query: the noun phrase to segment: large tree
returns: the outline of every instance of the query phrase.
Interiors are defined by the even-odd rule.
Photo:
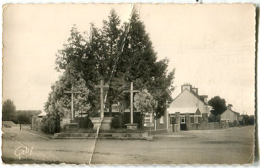
[[[96,28],[94,24],[91,24],[91,30],[89,38],[85,37],[74,28],[72,29],[68,44],[61,50],[60,50],[56,61],[58,70],[65,70],[67,65],[71,62],[77,72],[81,74],[82,79],[84,79],[87,87],[90,91],[88,96],[88,100],[91,104],[92,109],[98,109],[97,103],[99,100],[97,92],[94,86],[99,83],[100,79],[104,79],[105,83],[109,83],[109,88],[106,92],[106,106],[108,106],[110,113],[112,110],[111,106],[114,103],[128,104],[124,102],[126,96],[122,93],[125,87],[129,87],[130,82],[134,82],[134,86],[138,89],[147,89],[158,103],[158,107],[156,113],[160,115],[164,113],[168,101],[171,101],[171,92],[175,89],[172,85],[174,77],[174,70],[168,73],[167,71],[168,65],[168,60],[166,59],[157,62],[157,57],[149,37],[148,33],[146,33],[144,24],[141,22],[137,12],[134,12],[129,22],[130,23],[124,23],[121,27],[119,18],[114,10],[111,10],[107,21],[103,21],[103,28]]]
[[[225,99],[218,97],[220,96],[216,96],[212,98],[208,101],[208,104],[212,107],[211,114],[215,116],[218,116],[222,114],[227,108]]]
[[[16,116],[15,111],[16,113],[16,108],[13,101],[9,99],[8,99],[4,101],[2,107],[2,120],[5,121],[16,121]]]
[[[165,112],[167,107],[167,103],[172,101],[171,94],[174,89],[172,85],[174,77],[174,69],[168,73],[167,69],[169,60],[165,59],[157,61],[157,54],[154,50],[153,46],[148,34],[145,30],[144,23],[140,20],[139,16],[136,11],[132,15],[130,22],[130,26],[122,53],[119,58],[119,62],[117,67],[119,71],[125,73],[125,80],[129,82],[134,82],[135,86],[136,87],[141,90],[146,89],[151,93],[154,99],[158,102],[158,106],[156,109],[156,116],[159,117]]]

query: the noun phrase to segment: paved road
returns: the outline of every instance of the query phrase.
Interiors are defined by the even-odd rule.
[[[253,155],[254,141],[254,126],[248,126],[246,127],[238,127],[221,130],[212,130],[190,131],[168,134],[155,135],[153,141],[135,140],[107,140],[101,139],[97,140],[95,151],[92,158],[92,164],[121,164],[125,163],[134,164],[212,164],[230,164],[234,163],[239,164],[251,163],[254,159]],[[19,128],[4,128],[3,143],[3,156],[10,158],[19,158],[15,154],[15,149],[21,146],[33,147],[33,154],[28,153],[20,156],[22,159],[25,158],[40,160],[56,161],[70,163],[84,163],[88,164],[92,154],[92,148],[96,141],[89,139],[76,139],[72,140],[62,139],[49,139],[44,136],[36,135],[30,133],[24,130],[20,131]]]

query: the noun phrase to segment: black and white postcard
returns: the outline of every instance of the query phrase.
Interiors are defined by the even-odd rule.
[[[224,165],[239,164],[253,164],[255,157],[255,136],[256,92],[255,88],[256,34],[256,7],[252,4],[83,4],[5,4],[3,8],[3,91],[2,114],[2,160],[4,164],[94,164],[122,164],[144,164],[148,165],[155,164],[173,165],[216,164]]]

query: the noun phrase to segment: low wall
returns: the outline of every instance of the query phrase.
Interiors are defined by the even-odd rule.
[[[210,130],[223,128],[227,128],[229,127],[228,123],[223,123],[219,122],[221,123],[217,122],[213,122],[211,123],[191,123],[190,126],[190,130]]]
[[[228,128],[229,126],[229,122],[225,121],[221,120],[223,121],[220,121],[220,127],[223,128]]]
[[[55,139],[68,139],[87,138],[93,138],[110,139],[128,139],[145,140],[149,138],[148,132],[143,132],[145,133],[99,133],[97,137],[97,133],[55,133],[54,136]]]
[[[220,127],[220,123],[218,122],[211,122],[213,123],[208,123],[208,127],[207,128],[208,130],[215,129],[219,129]]]

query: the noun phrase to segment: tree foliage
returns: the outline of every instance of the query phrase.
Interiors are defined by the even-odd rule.
[[[48,116],[43,117],[42,121],[41,122],[41,130],[46,133],[51,134],[56,133],[60,131],[60,123],[58,119],[58,118],[53,115],[49,114],[46,115]]]
[[[4,101],[2,107],[2,120],[5,121],[16,121],[16,116],[15,111],[16,113],[16,108],[13,101],[9,99],[8,99]]]
[[[75,113],[86,112],[90,109],[90,105],[88,101],[88,97],[89,91],[86,86],[85,82],[76,71],[73,70],[73,68],[68,68],[71,66],[67,65],[66,70],[60,78],[51,88],[52,90],[48,97],[48,99],[46,103],[45,104],[45,111],[52,116],[55,116],[59,118],[67,117],[71,117],[71,94],[69,93],[65,93],[65,91],[76,91],[81,93],[74,94],[73,103],[74,101],[74,109]]]
[[[157,107],[157,102],[155,101],[153,97],[148,91],[148,90],[145,89],[143,90],[139,93],[136,94],[134,98],[134,106],[141,111],[142,114],[149,113],[153,114],[155,111],[156,105]]]
[[[216,96],[214,97],[208,101],[208,103],[211,107],[212,105],[212,108],[211,113],[215,116],[221,115],[227,108],[225,99],[220,98],[219,96]]]
[[[119,17],[114,10],[111,10],[107,20],[104,20],[102,28],[98,28],[92,23],[90,35],[88,38],[78,31],[74,25],[71,31],[71,36],[68,40],[68,43],[58,52],[56,60],[57,70],[68,72],[68,67],[77,72],[84,81],[89,92],[86,98],[92,111],[96,111],[99,107],[99,97],[98,90],[95,89],[95,85],[99,84],[100,79],[104,79],[105,83],[109,84],[109,89],[105,91],[107,98],[105,103],[111,113],[112,108],[112,104],[117,103],[124,104],[125,108],[127,103],[126,96],[123,92],[130,83],[133,82],[136,89],[142,90],[147,89],[159,106],[156,109],[157,117],[164,113],[167,107],[167,102],[172,101],[171,94],[174,89],[172,85],[174,77],[174,70],[168,72],[167,70],[169,61],[165,59],[157,61],[157,54],[154,50],[150,39],[148,33],[146,33],[144,24],[141,21],[136,11],[133,15],[128,23],[123,23],[122,25]],[[62,105],[62,95],[60,94],[53,99],[56,103],[60,102]],[[52,107],[61,112],[63,110],[56,105]],[[52,97],[49,97],[48,102],[51,102]],[[62,85],[59,81],[56,85]]]
[[[19,123],[26,124],[31,124],[31,120],[33,116],[36,116],[42,112],[39,110],[19,110],[16,112],[17,117],[17,121],[18,119]]]
[[[142,90],[147,89],[154,98],[158,103],[158,107],[156,109],[156,116],[160,117],[165,112],[167,107],[167,103],[172,101],[171,93],[174,91],[174,87],[172,85],[175,71],[173,70],[168,73],[168,66],[169,60],[165,58],[164,60],[157,61],[157,54],[154,50],[150,39],[148,33],[146,33],[144,23],[140,21],[140,19],[136,11],[134,13],[130,21],[130,25],[129,32],[125,41],[123,52],[120,56],[118,69],[121,72],[125,73],[125,80],[129,82],[133,82],[137,88],[137,89]]]

